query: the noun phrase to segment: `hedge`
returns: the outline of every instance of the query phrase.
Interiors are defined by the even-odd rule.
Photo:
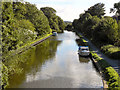
[[[99,57],[96,53],[92,52],[91,51],[92,56],[97,62],[99,65],[101,69],[103,74],[104,74],[104,78],[108,81],[107,82],[109,89],[115,88],[116,89],[120,89],[120,78],[117,72],[107,63],[104,59]]]

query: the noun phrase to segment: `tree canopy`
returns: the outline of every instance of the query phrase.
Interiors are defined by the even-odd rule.
[[[3,45],[2,48],[4,55],[6,52],[6,55],[9,51],[18,49],[20,47],[34,40],[47,34],[51,33],[51,28],[57,31],[63,31],[65,27],[64,24],[63,20],[58,16],[56,14],[56,10],[52,8],[48,7],[40,9],[42,10],[37,9],[36,5],[32,4],[31,4],[28,2],[24,2],[24,3],[19,0],[15,0],[12,2],[2,2],[2,41]]]
[[[110,9],[110,12],[113,12],[114,14],[114,12],[118,15],[120,16],[120,0],[119,2],[114,4],[114,7]]]
[[[51,7],[45,7],[41,8],[41,9],[45,15],[48,19],[49,23],[51,29],[53,29],[53,31],[62,32],[63,31],[65,27],[65,23],[64,22],[60,17],[56,15],[56,10]]]
[[[96,16],[100,17],[104,15],[105,15],[105,8],[103,3],[99,3],[95,4],[95,5],[90,7],[86,12],[86,13],[90,13],[92,16]]]
[[[88,9],[89,10],[85,11],[85,13],[80,14],[80,15],[79,19],[75,19],[72,24],[75,30],[76,29],[78,31],[82,32],[86,37],[90,38],[90,39],[98,42],[107,43],[113,44],[118,42],[120,40],[119,36],[120,32],[120,27],[118,22],[117,24],[117,21],[111,17],[105,16],[103,15],[105,14],[104,5],[103,3],[98,3],[96,4]],[[117,43],[116,45],[118,45]]]

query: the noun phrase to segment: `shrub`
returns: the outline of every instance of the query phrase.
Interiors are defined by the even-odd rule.
[[[106,46],[102,46],[101,49],[105,54],[114,59],[120,59],[120,47],[115,46],[111,45],[104,45]]]
[[[107,81],[107,83],[110,89],[113,88],[119,89],[120,85],[120,78],[118,74],[106,61],[98,56],[96,53],[91,52],[92,55],[95,60],[99,62],[98,63],[100,66],[102,70],[102,74],[103,73],[105,78]],[[112,46],[108,46],[106,47],[110,47]]]

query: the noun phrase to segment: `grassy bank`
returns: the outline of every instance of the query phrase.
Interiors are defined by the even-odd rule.
[[[110,44],[108,44],[105,42],[96,41],[92,39],[89,38],[88,35],[84,35],[90,40],[91,40],[92,44],[93,42],[95,46],[100,49],[102,53],[103,53],[107,56],[113,59],[115,59],[120,60],[120,47]],[[84,36],[80,35],[78,36],[81,38]],[[80,33],[76,30],[73,30],[78,33]],[[78,35],[78,34],[77,33],[77,35]]]
[[[104,74],[103,78],[107,81],[108,87],[108,88],[113,89],[113,88],[118,89],[120,89],[120,78],[118,74],[108,63],[109,62],[107,62],[102,58],[97,55],[94,51],[91,51],[92,56],[96,62],[99,66],[100,70],[101,69],[103,76]],[[81,39],[83,43],[87,43],[86,42],[78,32],[77,34]]]
[[[28,67],[29,69],[30,67],[34,62],[35,58],[34,60],[35,53],[34,50],[35,52],[35,47],[32,47],[32,49],[27,50],[24,52],[20,54],[18,54],[14,56],[12,56],[6,59],[7,60],[3,63],[2,64],[2,86],[4,86],[4,88],[10,88],[8,87],[12,88],[9,86],[13,86],[19,83],[21,83],[20,81],[22,80],[17,81],[17,83],[13,82],[17,79],[15,79],[16,77],[22,79],[26,78],[24,76],[26,75],[24,75],[26,72],[26,68],[28,71]]]
[[[107,63],[104,59],[99,57],[96,53],[92,52],[91,53],[92,55],[95,60],[99,65],[101,69],[104,76],[104,78],[107,82],[109,88],[112,89],[120,89],[120,78],[117,72]]]
[[[105,45],[101,47],[101,51],[105,53],[105,54],[111,58],[116,59],[120,59],[120,47],[119,47],[112,45]]]
[[[13,55],[23,52],[31,47],[32,45],[33,44],[39,41],[52,35],[52,33],[48,34],[46,34],[46,35],[41,37],[34,41],[28,43],[23,46],[19,47],[17,50],[13,50],[9,51],[10,52],[6,55],[5,53],[2,57],[3,59],[3,61],[7,58],[11,56],[15,56]]]
[[[110,44],[102,43],[104,42],[99,42],[92,40],[91,39],[92,44],[93,42],[95,46],[100,49],[102,53],[103,53],[110,58],[120,60],[120,47]]]
[[[20,78],[20,77],[24,75],[21,75],[25,73],[24,70],[26,66],[29,67],[27,66],[31,66],[31,65],[34,61],[33,62],[34,58],[33,60],[35,53],[31,50],[34,50],[35,47],[32,47],[32,43],[33,44],[45,38],[50,36],[52,34],[49,34],[45,35],[45,36],[38,39],[23,46],[14,51],[11,51],[4,59],[2,63],[2,79],[1,77],[2,81],[1,86],[4,88],[9,87],[9,84],[12,82],[9,82],[11,78],[8,77],[13,77],[13,79],[15,75],[16,76]],[[33,49],[31,49],[28,48],[32,48]],[[18,83],[20,83],[19,80]],[[28,50],[26,49],[30,49],[29,50]]]

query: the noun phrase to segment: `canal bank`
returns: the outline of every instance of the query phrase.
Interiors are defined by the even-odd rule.
[[[9,59],[13,60],[16,60],[18,56],[22,62],[23,61],[25,60],[30,62],[28,63],[26,63],[26,62],[21,65],[18,65],[19,68],[18,71],[22,71],[24,67],[24,73],[18,74],[13,74],[10,76],[8,76],[12,79],[9,79],[9,88],[99,88],[103,87],[102,80],[101,76],[99,74],[96,70],[92,62],[89,58],[80,57],[78,54],[78,45],[75,40],[80,38],[72,32],[65,31],[64,33],[60,34],[58,34],[58,36],[49,38],[43,42],[37,45],[32,49],[26,50],[26,52],[15,55],[15,57]],[[8,70],[13,72],[17,72],[13,70]]]
[[[120,85],[119,87],[120,83],[119,85],[120,81],[120,78],[118,74],[111,66],[108,62],[105,62],[107,61],[103,59],[105,58],[101,58],[101,57],[96,54],[98,53],[94,53],[97,51],[91,51],[91,55],[92,55],[91,59],[95,65],[96,65],[100,72],[102,77],[103,77],[103,80],[104,88],[115,88],[119,89]],[[93,46],[91,46],[92,44],[91,45],[88,39],[87,39],[81,34],[77,32],[75,33],[77,33],[79,37],[81,37],[83,42],[87,40],[88,45],[90,45],[91,49],[92,50],[93,50]]]
[[[34,46],[42,42],[52,36],[52,33],[48,34],[46,34],[46,35],[36,40],[26,44],[24,46],[20,47],[16,50],[10,51],[11,52],[7,54],[9,55],[4,56],[4,54],[2,58],[3,63],[5,59],[11,56],[13,56],[20,53],[25,52],[23,51],[27,50],[33,46]]]
[[[1,87],[0,88],[2,88],[2,89],[8,86],[9,84],[8,79],[11,79],[8,77],[17,73],[18,74],[22,74],[24,72],[23,69],[19,68],[20,65],[24,63],[28,63],[28,61],[23,59],[21,56],[25,57],[25,55],[21,55],[20,58],[18,55],[16,58],[15,54],[16,55],[23,53],[29,49],[32,49],[30,48],[34,49],[33,45],[34,46],[38,44],[51,37],[52,35],[52,33],[46,35],[45,36],[38,39],[32,42],[27,44],[16,50],[12,52],[7,56],[2,59],[1,68],[2,66],[1,71],[2,71],[1,78]],[[13,61],[10,59],[14,57],[15,55],[16,59],[15,61]],[[24,60],[21,60],[22,59]]]

